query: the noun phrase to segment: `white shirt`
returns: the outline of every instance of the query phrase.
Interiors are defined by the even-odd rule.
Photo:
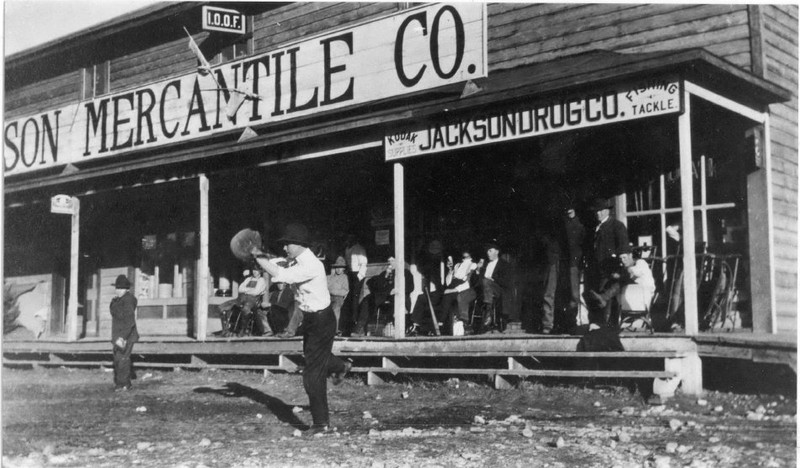
[[[366,275],[368,261],[364,247],[357,243],[354,244],[354,245],[345,249],[345,255],[348,268],[350,272],[358,273],[358,279],[363,279]]]
[[[452,272],[448,273],[447,283],[449,284],[453,278],[463,281],[453,289],[458,292],[462,292],[468,290],[470,286],[468,279],[471,272],[477,269],[477,265],[473,263],[471,259],[467,259],[457,264]]]
[[[262,295],[266,291],[267,287],[266,281],[263,276],[258,278],[253,277],[249,277],[245,278],[238,288],[238,292],[241,294],[246,294],[254,296],[258,296]]]
[[[304,312],[318,312],[328,307],[331,302],[327,282],[327,278],[323,263],[307,248],[293,260],[297,263],[290,264],[287,268],[280,270],[279,274],[273,276],[273,281],[293,285],[294,297],[299,309]]]
[[[484,272],[484,277],[488,279],[492,279],[492,275],[498,261],[498,259],[496,259],[489,262],[486,267],[485,274]]]
[[[637,259],[634,265],[627,268],[628,273],[633,282],[643,287],[652,294],[655,290],[655,281],[651,269],[645,260]]]

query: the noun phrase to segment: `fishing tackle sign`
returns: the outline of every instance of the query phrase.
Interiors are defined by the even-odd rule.
[[[613,87],[590,93],[578,94],[562,99],[540,101],[511,108],[501,108],[481,114],[442,122],[431,123],[427,127],[400,131],[385,136],[384,143],[386,161],[440,152],[465,147],[500,142],[653,116],[680,112],[682,108],[680,80],[670,77]]]

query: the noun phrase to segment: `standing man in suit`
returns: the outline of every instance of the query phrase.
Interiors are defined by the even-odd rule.
[[[346,261],[349,292],[350,300],[348,314],[340,321],[347,324],[343,331],[348,333],[358,319],[359,313],[359,302],[361,295],[363,284],[362,282],[366,276],[368,261],[365,248],[359,243],[357,237],[353,234],[349,234],[346,239],[345,260]]]
[[[566,252],[562,252],[562,258],[566,253],[566,262],[568,267],[569,287],[569,299],[567,307],[567,314],[568,324],[574,326],[576,323],[580,305],[580,273],[583,257],[583,249],[586,233],[585,229],[579,218],[577,218],[574,206],[570,205],[565,212],[566,216],[564,224],[564,229],[566,237]]]
[[[115,295],[110,304],[110,311],[112,318],[112,337],[115,392],[126,391],[131,389],[132,367],[131,357],[133,345],[139,338],[136,326],[135,313],[138,302],[130,291],[131,284],[125,275],[119,275],[114,283],[115,289]]]
[[[606,290],[606,284],[613,280],[612,274],[618,271],[620,263],[620,255],[629,249],[628,233],[626,226],[618,220],[610,216],[612,205],[608,199],[595,199],[590,208],[595,212],[598,223],[595,229],[592,245],[592,251],[588,258],[588,265],[586,273],[586,289],[585,298],[590,310],[589,322],[599,325],[614,325],[618,318],[618,310],[617,291],[614,287]]]
[[[507,318],[504,314],[502,304],[503,300],[507,294],[507,289],[511,282],[510,266],[507,261],[500,259],[500,250],[499,245],[495,239],[485,244],[487,255],[487,260],[483,269],[480,273],[480,286],[482,293],[482,305],[483,309],[482,332],[487,332],[494,324],[502,332],[504,331],[507,323]],[[493,324],[492,319],[491,308],[494,303],[495,307],[495,314],[497,323]]]

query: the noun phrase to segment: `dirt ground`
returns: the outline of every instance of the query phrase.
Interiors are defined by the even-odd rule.
[[[708,392],[700,398],[679,395],[660,406],[648,405],[639,393],[623,385],[578,383],[545,385],[527,380],[512,390],[495,390],[480,379],[406,380],[379,386],[366,386],[363,376],[350,376],[340,387],[328,386],[334,433],[314,437],[302,433],[311,420],[300,374],[269,375],[240,371],[159,371],[140,369],[132,391],[114,394],[110,369],[2,369],[2,419],[3,467],[34,466],[93,467],[147,466],[170,467],[346,466],[351,467],[686,467],[773,467],[796,466],[796,396],[754,395]]]

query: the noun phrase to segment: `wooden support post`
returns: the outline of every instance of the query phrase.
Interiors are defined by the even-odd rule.
[[[204,360],[195,355],[191,355],[190,358],[190,363],[192,367],[207,367],[208,363]]]
[[[404,203],[404,166],[400,163],[394,163],[394,201],[395,255],[396,263],[395,286],[394,311],[394,338],[405,338],[405,317],[406,313],[405,296],[405,236]]]
[[[503,375],[495,374],[494,377],[494,383],[495,389],[504,390],[513,388],[512,384],[508,377]]]
[[[698,396],[703,394],[702,363],[698,353],[691,353],[681,357],[671,358],[665,358],[665,370],[676,373],[681,380],[681,389],[684,394]]]
[[[279,367],[287,372],[297,372],[300,366],[290,357],[288,355],[280,354],[279,357]]]
[[[196,277],[195,298],[194,303],[196,340],[205,342],[207,335],[208,307],[208,299],[209,295],[208,286],[209,262],[209,182],[207,177],[202,173],[199,178],[200,212],[199,229],[200,233],[199,258]]]
[[[367,376],[367,385],[371,386],[374,385],[378,385],[383,384],[385,383],[384,379],[380,377],[377,373],[372,371],[368,371]]]
[[[73,211],[71,218],[70,270],[69,297],[67,313],[67,337],[68,341],[77,341],[79,337],[78,322],[78,268],[80,255],[79,253],[80,225],[79,221],[80,209],[80,203],[78,197],[72,197]]]
[[[693,187],[692,145],[691,136],[691,95],[688,91],[684,91],[684,111],[678,118],[680,158],[681,206],[682,219],[683,261],[684,269],[683,273],[685,332],[689,335],[696,335],[699,330],[696,269],[695,252],[695,235]]]

